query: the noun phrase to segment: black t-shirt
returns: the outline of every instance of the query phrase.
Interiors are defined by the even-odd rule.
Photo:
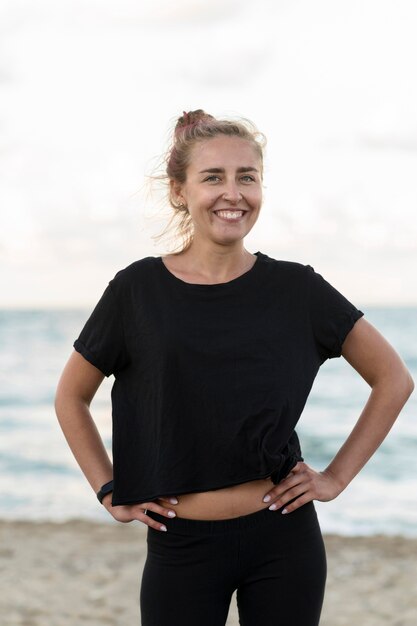
[[[107,376],[113,373],[115,380],[112,390],[114,483],[113,505],[145,502],[164,496],[217,489],[270,476],[277,484],[302,457],[295,429],[320,365],[328,358],[340,356],[343,341],[362,313],[308,265],[276,260],[258,251],[255,263],[248,272],[226,283],[209,285],[189,284],[174,276],[159,257],[146,257],[121,270],[110,283],[74,344],[75,349]]]

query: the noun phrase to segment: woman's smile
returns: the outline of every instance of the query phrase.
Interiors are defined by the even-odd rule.
[[[217,210],[213,212],[218,218],[224,221],[231,222],[236,222],[240,221],[245,215],[246,211],[240,210],[224,209],[226,210]]]
[[[220,136],[197,143],[193,148],[191,162],[187,169],[187,180],[175,188],[180,202],[186,206],[193,222],[195,240],[225,245],[235,245],[241,242],[252,228],[258,217],[262,202],[262,163],[251,142],[238,137]]]

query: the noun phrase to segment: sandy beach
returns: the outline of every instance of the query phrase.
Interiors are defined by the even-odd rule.
[[[146,528],[140,524],[100,524],[84,521],[73,521],[62,523],[11,522],[2,521],[0,525],[0,626],[131,626],[140,624],[138,600],[140,578],[146,551]],[[346,537],[327,535],[325,539],[327,549],[329,573],[324,607],[321,626],[417,626],[417,539],[381,536],[363,537]],[[226,626],[238,626],[236,603],[233,597]]]

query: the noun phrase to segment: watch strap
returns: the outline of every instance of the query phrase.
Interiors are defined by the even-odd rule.
[[[113,480],[112,480],[107,483],[103,485],[97,493],[97,498],[101,504],[105,496],[113,491]]]

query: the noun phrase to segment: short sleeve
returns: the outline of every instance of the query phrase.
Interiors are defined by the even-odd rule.
[[[309,265],[305,267],[308,271],[309,295],[309,310],[311,323],[315,339],[322,361],[341,356],[343,343],[356,321],[365,314],[358,309]]]
[[[107,376],[115,374],[126,366],[128,362],[128,358],[124,339],[123,322],[121,311],[110,283],[107,287],[86,323],[79,336],[74,343],[74,347],[83,357]]]

